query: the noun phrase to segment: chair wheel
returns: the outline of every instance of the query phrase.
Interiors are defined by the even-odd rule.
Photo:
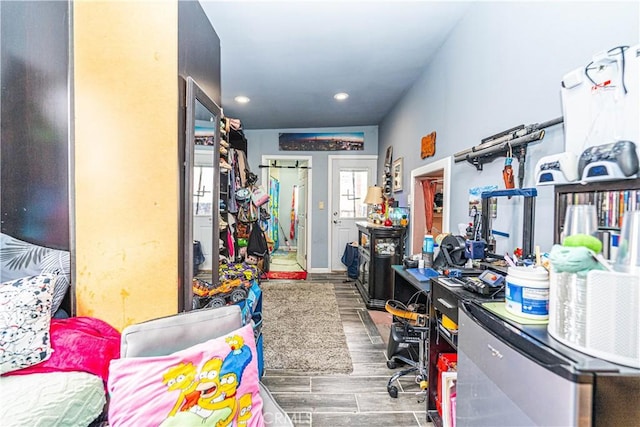
[[[398,396],[398,388],[395,386],[388,386],[387,389],[389,395],[393,398],[397,398]]]
[[[397,367],[397,363],[393,360],[388,360],[386,363],[388,369],[395,369]]]

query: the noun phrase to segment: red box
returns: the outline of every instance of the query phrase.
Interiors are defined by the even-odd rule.
[[[438,355],[437,366],[437,388],[436,409],[442,418],[442,407],[441,384],[442,372],[455,371],[457,370],[457,353],[442,353]]]

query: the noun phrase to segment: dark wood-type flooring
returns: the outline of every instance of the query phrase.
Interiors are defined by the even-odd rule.
[[[393,373],[386,365],[386,341],[388,337],[383,338],[362,300],[353,282],[344,282],[346,274],[310,274],[307,281],[334,283],[341,318],[353,365],[353,373],[346,375],[309,376],[284,370],[266,370],[263,381],[277,401],[290,416],[296,426],[330,427],[343,426],[407,427],[414,426],[431,426],[426,417],[426,402],[418,402],[419,388],[413,375],[406,375],[396,382],[400,391],[397,399],[391,398],[386,389],[388,380]]]

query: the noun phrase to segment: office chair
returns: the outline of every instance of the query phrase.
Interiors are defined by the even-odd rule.
[[[416,372],[416,381],[420,386],[422,397],[426,398],[428,386],[428,372],[426,348],[429,331],[429,319],[428,315],[409,310],[403,303],[393,300],[388,300],[385,305],[385,310],[394,316],[395,319],[403,325],[405,334],[418,334],[418,357],[416,361],[400,355],[389,355],[390,359],[387,363],[387,367],[393,370],[396,366],[394,359],[398,359],[411,367],[397,372],[392,375],[387,384],[387,391],[392,398],[397,398],[398,394],[398,387],[392,384],[401,377]]]

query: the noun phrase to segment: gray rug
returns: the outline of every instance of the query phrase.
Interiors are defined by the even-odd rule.
[[[340,373],[351,373],[353,369],[337,305],[333,284],[299,282],[261,282],[263,294],[263,315],[264,363],[266,369],[288,370],[309,373],[335,374]]]

